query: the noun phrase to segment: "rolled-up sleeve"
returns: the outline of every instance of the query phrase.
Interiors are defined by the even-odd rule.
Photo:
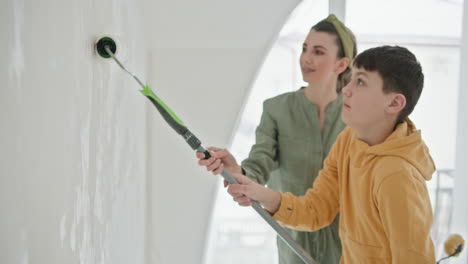
[[[277,158],[277,136],[278,134],[276,121],[272,117],[268,109],[268,102],[265,102],[264,105],[261,120],[256,130],[256,142],[252,147],[248,157],[240,164],[246,173],[246,176],[263,185],[266,184],[269,179],[271,171],[278,167]]]

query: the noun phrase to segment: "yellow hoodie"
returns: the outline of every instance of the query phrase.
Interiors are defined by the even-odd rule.
[[[433,222],[432,210],[425,181],[430,180],[435,168],[433,161],[421,137],[420,131],[415,129],[412,121],[408,120],[397,126],[396,130],[382,143],[374,146],[369,146],[364,142],[357,139],[353,130],[348,127],[339,136],[324,163],[324,167],[313,185],[303,197],[297,197],[289,193],[282,194],[281,205],[273,217],[282,224],[302,231],[314,231],[329,225],[339,211],[340,223],[339,232],[343,248],[341,263],[375,264],[380,263],[426,263],[435,264],[434,246],[429,233]]]

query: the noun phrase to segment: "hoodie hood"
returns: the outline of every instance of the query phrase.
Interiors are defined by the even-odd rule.
[[[359,141],[360,147],[364,147],[366,152],[369,154],[379,156],[395,156],[404,159],[415,167],[427,181],[431,179],[435,169],[435,165],[427,147],[421,137],[421,131],[416,129],[415,126],[411,120],[407,119],[406,121],[398,125],[391,135],[382,143],[374,146],[368,146],[365,142]]]

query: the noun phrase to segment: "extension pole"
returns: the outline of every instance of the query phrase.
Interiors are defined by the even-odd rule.
[[[144,85],[139,79],[139,78],[125,68],[119,60],[114,55],[116,48],[115,42],[111,38],[105,37],[98,42],[96,48],[99,54],[103,57],[108,58],[108,55],[125,71],[133,77],[143,89],[139,91],[150,100],[170,126],[180,135],[184,138],[186,142],[190,145],[192,149],[205,154],[205,160],[211,157],[210,153],[201,145],[201,141],[192,133],[190,132],[182,122],[168,106],[160,99],[155,95],[148,85]],[[316,264],[315,260],[299,245],[293,240],[289,233],[274,220],[269,213],[265,211],[257,201],[252,201],[252,206],[257,213],[275,230],[278,235],[297,255],[305,264]],[[230,173],[223,169],[221,176],[230,184],[238,184],[238,182]],[[103,54],[104,49],[108,54]],[[114,52],[110,51],[114,48]]]

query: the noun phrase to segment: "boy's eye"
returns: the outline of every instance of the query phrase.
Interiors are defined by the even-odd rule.
[[[306,50],[306,47],[302,47],[302,51],[303,53],[306,52],[307,48]]]
[[[325,53],[321,52],[323,51],[317,50],[315,52],[316,55],[322,55]]]
[[[358,77],[357,81],[357,85],[364,85],[364,82],[360,79]]]

